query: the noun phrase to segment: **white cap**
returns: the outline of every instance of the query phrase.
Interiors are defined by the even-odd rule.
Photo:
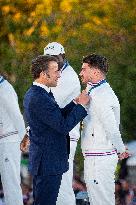
[[[44,49],[44,55],[55,55],[64,54],[65,53],[64,48],[61,44],[56,42],[51,42],[53,43],[49,43]]]

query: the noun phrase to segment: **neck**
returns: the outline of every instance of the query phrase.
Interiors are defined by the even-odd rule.
[[[38,83],[46,86],[49,87],[48,83],[44,81],[41,79],[37,79],[34,81]]]
[[[105,76],[102,76],[98,77],[94,79],[93,78],[90,82],[95,84],[105,79]]]

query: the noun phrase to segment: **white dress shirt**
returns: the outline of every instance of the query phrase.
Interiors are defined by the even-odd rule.
[[[49,93],[50,92],[50,88],[43,84],[39,83],[38,83],[34,81],[33,84],[34,85],[38,86],[44,89]]]

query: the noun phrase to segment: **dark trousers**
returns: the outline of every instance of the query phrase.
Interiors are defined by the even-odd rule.
[[[56,203],[60,186],[62,177],[62,174],[58,174],[60,175],[50,175],[44,176],[38,175],[33,177],[33,194],[34,200],[33,205],[56,205]]]

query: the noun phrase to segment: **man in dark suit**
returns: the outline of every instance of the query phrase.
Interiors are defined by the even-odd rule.
[[[60,72],[58,66],[56,58],[49,56],[39,56],[32,61],[32,73],[35,81],[34,81],[32,86],[25,95],[24,100],[24,105],[25,115],[27,119],[28,123],[30,127],[30,137],[29,160],[29,170],[33,177],[33,191],[34,201],[33,205],[55,205],[56,203],[58,193],[62,176],[62,174],[68,170],[68,159],[67,136],[70,130],[82,120],[87,114],[84,105],[88,104],[89,100],[90,100],[88,96],[84,94],[82,94],[64,108],[60,109],[58,105],[55,101],[50,91],[50,87],[54,87],[57,85],[57,81],[60,76]]]

